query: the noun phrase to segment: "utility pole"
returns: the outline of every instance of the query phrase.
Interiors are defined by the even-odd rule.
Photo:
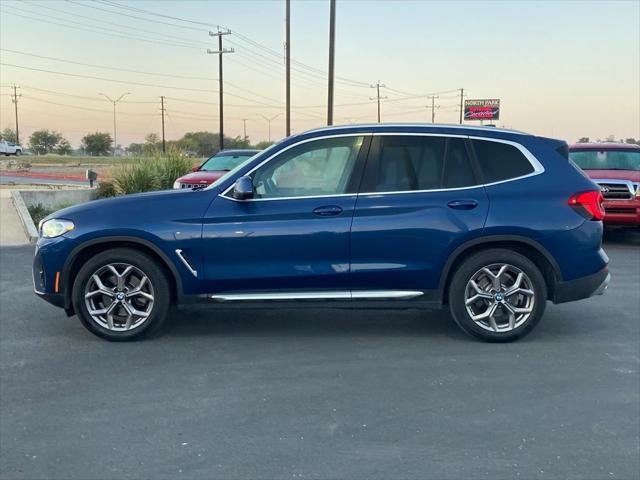
[[[291,125],[290,96],[291,92],[290,87],[290,15],[290,0],[286,0],[286,13],[285,42],[286,82],[286,125],[285,130],[287,138],[291,133]]]
[[[460,88],[460,108],[459,123],[461,124],[463,123],[464,107],[464,103],[463,98],[464,100],[464,88]]]
[[[438,106],[440,105],[436,106],[434,103],[436,98],[440,98],[437,96],[433,95],[426,97],[431,99],[431,122],[432,124],[435,123],[435,109],[440,107]]]
[[[281,115],[281,113],[279,113],[273,116],[274,117],[269,118],[261,114],[257,114],[260,116],[268,122],[268,141],[271,142],[271,122]]]
[[[377,98],[377,122],[380,123],[381,121],[380,99],[385,99],[388,97],[381,97],[380,94],[380,87],[384,88],[387,86],[385,85],[380,83],[379,79],[375,85],[370,85],[370,88],[376,88],[376,97],[370,97],[370,100],[376,100]]]
[[[217,32],[209,31],[209,36],[218,36],[218,50],[216,51],[207,48],[207,54],[217,54],[219,57],[219,149],[223,151],[224,145],[224,125],[223,102],[223,54],[228,53],[234,53],[234,48],[224,50],[222,36],[231,34],[231,30],[222,31],[219,27]]]
[[[165,97],[161,95],[160,100],[161,98],[161,105],[162,125],[162,148],[163,154],[166,153],[165,134],[165,117],[164,119],[165,112],[164,101]]]
[[[248,119],[246,118],[244,118],[242,119],[243,123],[243,138],[246,142],[247,138],[246,123]]]
[[[327,125],[333,125],[333,112],[334,90],[334,71],[335,49],[335,18],[336,0],[330,0],[330,14],[329,37],[329,55],[328,78],[328,94],[327,117]]]
[[[18,99],[21,95],[22,94],[18,95],[17,92],[18,86],[14,84],[12,87],[13,89],[12,102],[14,103],[15,111],[15,123],[16,141],[15,143],[19,145],[20,144],[19,137],[18,113]]]
[[[113,107],[113,121],[114,143],[113,156],[116,156],[117,142],[116,116],[116,107],[117,103],[121,101],[125,96],[131,94],[130,92],[126,92],[119,96],[116,100],[111,99],[110,97],[103,93],[99,93],[99,95],[104,96],[108,101],[112,103]]]

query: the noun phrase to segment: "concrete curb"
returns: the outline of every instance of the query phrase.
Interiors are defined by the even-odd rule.
[[[38,239],[38,231],[33,221],[26,205],[19,191],[17,190],[12,190],[11,196],[25,233],[29,239],[30,243],[35,243]]]

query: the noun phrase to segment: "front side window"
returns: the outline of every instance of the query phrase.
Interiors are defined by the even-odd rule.
[[[284,152],[261,167],[252,176],[257,198],[272,198],[332,195],[347,193],[349,183],[364,137],[360,136],[348,136],[316,140],[297,145]]]
[[[521,177],[534,172],[534,168],[530,162],[518,148],[512,145],[500,142],[480,140],[473,140],[473,145],[483,177],[485,183],[491,183]]]
[[[477,183],[471,166],[464,139],[432,136],[379,136],[379,154],[376,160],[368,164],[365,179],[365,190],[373,192],[398,192],[445,189],[471,186]]]

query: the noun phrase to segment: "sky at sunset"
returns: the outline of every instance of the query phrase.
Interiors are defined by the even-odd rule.
[[[507,2],[365,1],[337,0],[335,124],[376,122],[375,90],[369,86],[379,80],[387,87],[382,88],[382,122],[431,122],[428,95],[436,94],[436,123],[458,123],[459,89],[463,87],[468,98],[500,98],[502,109],[498,125],[573,141],[581,137],[640,137],[640,1]],[[218,131],[218,56],[205,53],[207,48],[217,50],[217,40],[207,34],[221,24],[233,33],[224,37],[224,46],[236,51],[225,55],[225,134],[243,136],[243,119],[252,142],[268,139],[267,118],[272,118],[272,139],[284,136],[284,1],[206,1],[110,0],[28,1],[0,0],[0,128],[15,127],[10,85],[20,85],[19,117],[22,141],[33,131],[42,127],[59,131],[77,147],[83,134],[95,131],[112,132],[112,106],[100,93],[114,98],[129,92],[118,105],[118,144],[140,143],[148,132],[160,134],[160,95],[166,96],[166,139],[179,139],[186,131]],[[295,133],[326,124],[329,0],[292,1],[292,128]]]

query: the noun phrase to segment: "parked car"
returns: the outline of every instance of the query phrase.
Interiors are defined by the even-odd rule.
[[[581,143],[570,146],[570,158],[595,182],[600,186],[603,193],[605,214],[604,221],[605,225],[640,226],[640,146],[631,144],[609,143]]]
[[[18,156],[22,154],[22,147],[14,142],[10,142],[5,140],[0,140],[0,154],[3,154],[7,156],[12,155]]]
[[[469,334],[487,341],[508,341],[527,335],[542,318],[547,300],[560,304],[602,293],[609,281],[608,258],[601,246],[603,209],[601,191],[570,161],[566,142],[495,128],[425,125],[367,125],[324,128],[287,138],[225,174],[206,189],[161,191],[94,201],[60,210],[42,220],[33,267],[34,289],[39,296],[77,316],[92,333],[110,340],[127,340],[140,337],[162,326],[172,303],[200,301],[216,306],[243,305],[282,308],[283,304],[361,308],[427,308],[447,306],[458,325]]]
[[[223,150],[206,160],[203,164],[192,169],[193,173],[188,174],[177,179],[174,183],[173,189],[181,189],[185,188],[189,189],[206,187],[237,166],[249,158],[261,151],[259,150],[239,149],[241,150]]]

